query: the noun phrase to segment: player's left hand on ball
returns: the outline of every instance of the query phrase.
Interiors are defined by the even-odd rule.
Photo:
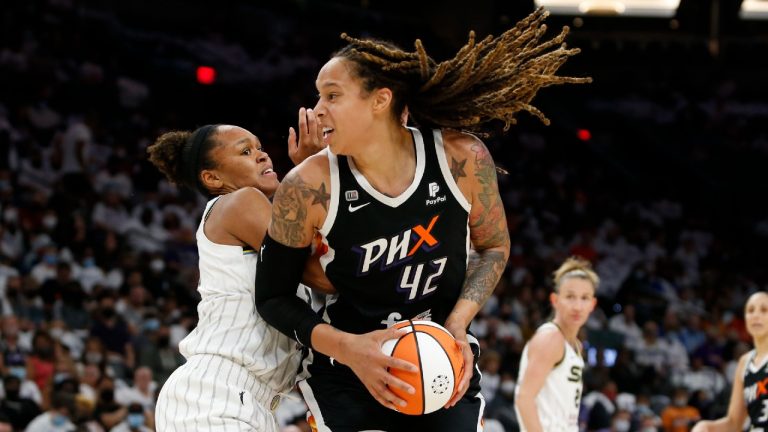
[[[474,363],[474,356],[468,342],[465,328],[459,325],[451,325],[450,323],[446,323],[445,327],[454,337],[462,352],[464,359],[464,364],[461,375],[459,385],[455,393],[445,406],[445,408],[450,408],[456,405],[466,392],[469,386],[470,381],[473,375]]]

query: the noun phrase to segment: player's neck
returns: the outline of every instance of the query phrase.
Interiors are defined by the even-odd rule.
[[[357,153],[351,156],[358,171],[362,173],[373,187],[386,195],[397,196],[411,184],[415,175],[416,167],[416,159],[412,136],[409,130],[399,126],[395,128],[385,128],[372,132],[372,139]]]
[[[759,337],[753,339],[755,350],[755,359],[763,359],[768,353],[768,335],[763,336]]]
[[[579,328],[572,328],[566,325],[556,318],[551,321],[560,329],[566,340],[569,344],[575,347],[579,346],[578,345],[578,334]]]

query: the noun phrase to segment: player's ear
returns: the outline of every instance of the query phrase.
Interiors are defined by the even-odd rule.
[[[378,113],[387,111],[391,108],[391,104],[393,99],[393,95],[392,91],[388,88],[385,87],[374,90],[372,97],[372,105],[374,112]]]
[[[220,190],[223,186],[223,180],[218,173],[214,170],[206,170],[201,171],[200,176],[202,184],[209,190]]]

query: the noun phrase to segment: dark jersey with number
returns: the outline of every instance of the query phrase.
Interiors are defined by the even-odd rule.
[[[749,354],[748,360],[745,366],[744,375],[744,388],[743,392],[751,425],[750,431],[768,431],[768,358],[764,359],[760,365],[754,365],[756,351],[752,350]]]
[[[395,322],[407,319],[428,319],[442,325],[459,298],[465,275],[469,242],[468,218],[470,206],[451,175],[451,166],[446,156],[440,131],[411,129],[414,138],[416,154],[416,173],[410,186],[398,197],[389,197],[375,190],[355,167],[350,158],[328,154],[331,170],[331,197],[326,220],[320,231],[328,250],[320,259],[327,276],[337,290],[337,294],[328,299],[325,316],[335,328],[358,334],[385,328]],[[455,170],[463,170],[463,165],[453,160]]]

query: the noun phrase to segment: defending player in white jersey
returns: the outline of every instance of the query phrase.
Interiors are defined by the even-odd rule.
[[[541,326],[524,348],[521,360],[515,402],[516,409],[521,431],[540,432],[566,431],[578,432],[578,419],[582,390],[582,375],[584,363],[581,353],[581,344],[577,338],[578,331],[585,323],[596,304],[595,292],[599,284],[599,278],[588,261],[573,257],[566,260],[554,274],[554,292],[549,295],[554,311],[554,320]]]
[[[273,414],[282,393],[288,391],[294,384],[301,356],[295,342],[267,325],[255,311],[255,289],[256,259],[270,220],[271,204],[268,199],[278,187],[279,181],[257,137],[245,129],[228,125],[206,125],[193,132],[170,132],[163,135],[149,148],[150,160],[174,183],[186,185],[213,199],[208,202],[196,235],[199,257],[200,282],[198,288],[202,298],[198,306],[199,321],[197,326],[180,344],[180,351],[188,360],[169,377],[159,395],[156,411],[157,431],[197,431],[252,430],[276,432],[278,428]],[[317,261],[311,259],[303,279],[316,288],[332,289]],[[311,153],[312,139],[302,139],[303,146],[293,146],[292,159],[302,159],[295,152]],[[304,128],[302,138],[306,138],[309,128]]]

